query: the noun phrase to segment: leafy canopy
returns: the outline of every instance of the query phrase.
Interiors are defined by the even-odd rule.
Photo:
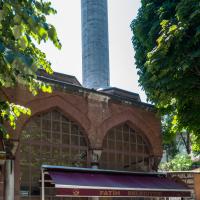
[[[50,14],[54,14],[57,12],[51,7],[51,3],[44,0],[0,0],[0,92],[4,88],[14,87],[19,84],[27,87],[32,94],[36,95],[40,89],[45,92],[51,92],[51,87],[43,82],[38,81],[36,73],[38,69],[43,69],[49,74],[53,73],[50,64],[46,59],[45,54],[37,48],[36,44],[42,41],[46,42],[47,40],[51,40],[56,47],[60,49],[61,45],[57,37],[57,34],[54,26],[47,23],[46,16]],[[3,133],[7,138],[8,136],[3,123],[8,122],[14,129],[16,125],[16,120],[20,115],[21,113],[30,115],[31,111],[29,109],[19,105],[16,105],[1,95],[0,100],[0,137]]]
[[[139,82],[145,91],[149,100],[153,102],[163,115],[166,114],[173,116],[172,123],[172,130],[177,132],[183,129],[191,133],[195,134],[197,144],[200,144],[200,19],[200,0],[145,0],[141,0],[142,7],[140,8],[136,19],[132,21],[131,27],[133,32],[133,38],[132,40],[135,51],[136,66],[137,66],[139,77]],[[196,150],[200,150],[200,146],[196,145]]]

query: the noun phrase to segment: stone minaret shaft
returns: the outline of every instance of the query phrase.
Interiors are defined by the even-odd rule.
[[[107,0],[81,0],[82,30],[82,68],[83,86],[96,89],[99,88],[104,88],[109,87],[110,83],[109,76],[109,56],[108,33],[108,21],[107,4]]]

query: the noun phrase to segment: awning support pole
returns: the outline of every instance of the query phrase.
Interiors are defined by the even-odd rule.
[[[98,165],[92,165],[92,167],[90,168],[94,169],[98,169]],[[91,200],[99,200],[99,197],[92,197]]]
[[[42,183],[42,200],[45,200],[45,192],[44,179],[44,169],[41,169]]]
[[[98,169],[99,167],[99,161],[102,151],[102,149],[91,149],[91,168],[94,169]],[[92,197],[91,200],[99,200],[99,197]]]

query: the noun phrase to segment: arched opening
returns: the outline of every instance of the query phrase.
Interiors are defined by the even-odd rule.
[[[88,167],[88,141],[86,137],[83,129],[75,122],[69,119],[63,115],[59,110],[53,110],[48,112],[37,115],[31,118],[29,122],[25,126],[23,130],[21,135],[20,156],[20,164],[21,196],[24,199],[40,199],[40,185],[39,181],[40,177],[40,168],[42,164],[57,165],[69,166],[73,166]],[[45,194],[50,197],[52,191],[47,189]],[[53,200],[53,197],[49,198]]]
[[[142,134],[135,130],[126,123],[123,124],[115,127],[108,131],[103,141],[103,149],[102,154],[100,160],[100,168],[111,169],[121,170],[136,171],[149,171],[150,169],[150,152],[148,143],[146,139]]]

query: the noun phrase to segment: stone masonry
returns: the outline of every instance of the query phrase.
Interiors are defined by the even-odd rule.
[[[108,33],[108,21],[107,4],[107,0],[81,0],[82,28],[82,65],[83,85],[84,87],[97,89],[100,88],[105,88],[109,87],[110,83],[109,76],[109,56]]]

